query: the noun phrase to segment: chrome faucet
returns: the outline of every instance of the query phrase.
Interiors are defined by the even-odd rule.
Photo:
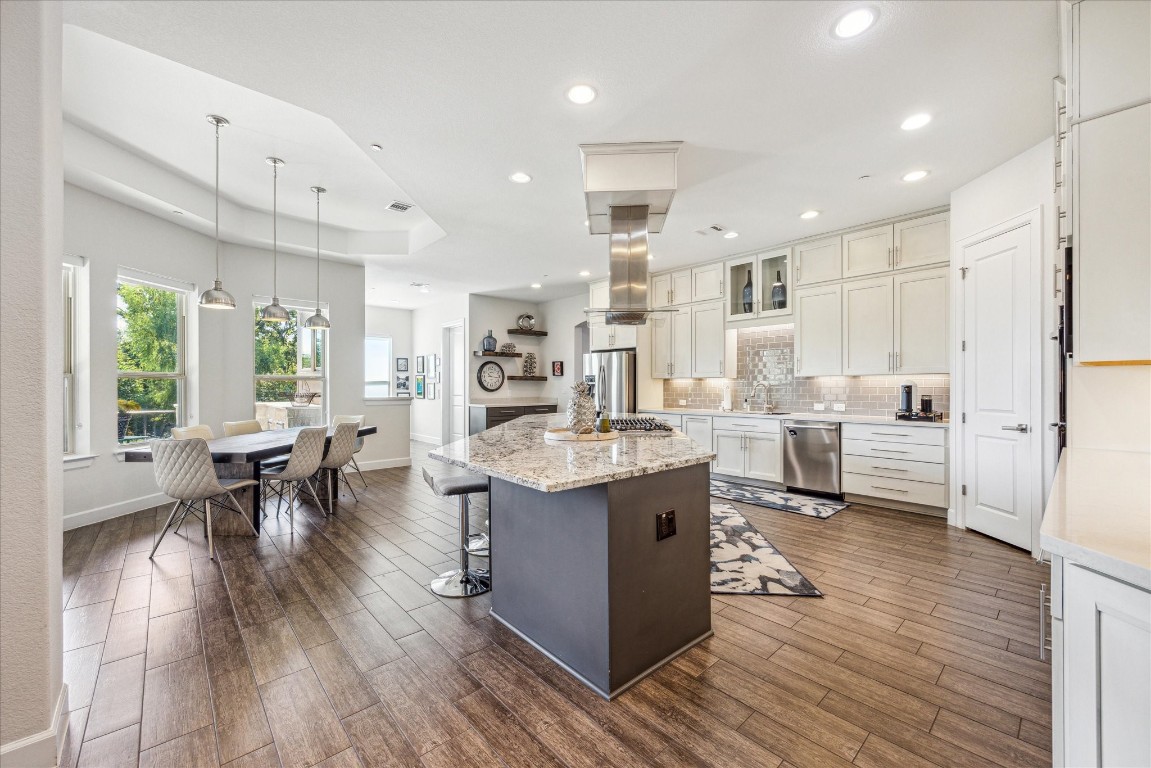
[[[759,381],[753,386],[752,393],[751,392],[753,400],[756,392],[761,386],[764,391],[764,400],[762,412],[767,413],[774,410],[774,404],[769,402],[769,389],[766,383],[762,381]]]

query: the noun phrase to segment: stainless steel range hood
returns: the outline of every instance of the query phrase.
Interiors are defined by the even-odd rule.
[[[582,145],[585,193],[590,234],[609,234],[609,306],[585,309],[588,316],[603,316],[607,325],[643,325],[651,314],[669,310],[652,310],[648,305],[648,235],[661,231],[676,188],[677,154],[682,142]]]

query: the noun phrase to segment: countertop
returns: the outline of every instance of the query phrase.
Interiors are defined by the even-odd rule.
[[[507,398],[479,402],[473,401],[469,403],[469,407],[485,408],[508,407],[546,405],[557,405],[557,399],[553,398],[539,398],[521,397],[519,398]]]
[[[1132,452],[1067,448],[1062,453],[1040,529],[1040,543],[1043,550],[1099,572],[1151,591],[1151,454]]]
[[[800,421],[823,421],[843,423],[881,424],[904,427],[948,428],[949,422],[906,421],[883,417],[849,415],[837,412],[814,412],[768,413],[738,410],[728,411],[709,409],[666,408],[662,409],[641,409],[641,413],[661,413],[691,415],[771,418]]]
[[[624,433],[616,440],[589,442],[545,442],[545,428],[566,425],[565,415],[540,414],[520,417],[507,423],[440,447],[428,453],[429,457],[456,466],[545,492],[555,492],[710,462],[716,456],[710,449],[702,447],[681,433],[654,435],[647,433]]]

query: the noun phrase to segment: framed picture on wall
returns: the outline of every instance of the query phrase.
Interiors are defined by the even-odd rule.
[[[409,363],[408,358],[404,357],[396,357],[396,372],[407,372],[409,369]]]
[[[410,395],[409,382],[409,376],[396,376],[396,395]]]
[[[433,382],[429,382],[426,384],[427,394],[426,392],[427,399],[435,400],[437,395],[437,385]]]
[[[425,375],[415,375],[415,397],[418,399],[425,399]],[[417,360],[421,360],[423,358],[417,358]]]
[[[425,356],[416,356],[416,373],[419,374],[425,373]]]
[[[441,357],[438,355],[432,355],[432,366],[431,371],[436,374],[439,374],[441,369]]]
[[[552,376],[563,376],[564,366],[563,361],[552,361]]]

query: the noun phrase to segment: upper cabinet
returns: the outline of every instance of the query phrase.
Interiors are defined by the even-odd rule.
[[[1073,16],[1071,98],[1073,120],[1086,120],[1146,102],[1151,98],[1151,32],[1151,3],[1128,0],[1090,0],[1073,5]]]
[[[798,290],[796,291],[795,376],[842,375],[842,286],[837,284]]]
[[[931,374],[949,372],[948,315],[948,270],[943,268],[897,274],[893,279],[894,371],[903,374]]]
[[[693,268],[691,272],[691,302],[719,300],[723,298],[724,274],[723,264],[715,263]]]
[[[670,272],[665,274],[656,275],[652,278],[649,296],[650,306],[653,308],[663,308],[671,306],[671,287],[672,281]]]
[[[693,300],[692,296],[693,284],[693,269],[685,269],[670,273],[670,283],[671,299],[670,304],[676,306],[690,304]]]
[[[949,213],[945,212],[896,223],[893,227],[894,253],[893,258],[895,269],[906,269],[948,263],[950,256],[949,227]]]
[[[775,317],[791,314],[790,293],[791,280],[790,263],[791,250],[786,248],[731,260],[725,263],[726,278],[725,282],[726,294],[725,302],[726,318],[729,322],[750,319]]]
[[[886,374],[894,371],[893,335],[892,277],[881,277],[875,279],[846,282],[842,287],[842,312],[843,374],[852,376]]]
[[[893,245],[893,225],[885,225],[855,232],[843,236],[842,251],[842,278],[849,278],[865,276],[888,271],[894,268]]]
[[[671,313],[660,313],[648,321],[651,328],[652,364],[651,377],[656,379],[673,378],[688,378],[692,376],[692,358],[693,348],[692,325],[692,308],[686,307]]]
[[[724,358],[725,346],[724,309],[720,301],[692,305],[691,310],[691,377],[696,378],[718,378],[724,376]]]
[[[589,351],[599,351],[636,348],[638,335],[636,326],[616,325],[607,325],[602,315],[594,316],[588,320],[589,330]],[[606,308],[610,305],[609,283],[606,279],[589,284],[589,308],[602,309]]]
[[[602,309],[609,307],[610,297],[608,280],[601,280],[589,284],[589,308]]]
[[[842,238],[837,236],[794,246],[795,272],[795,283],[797,287],[842,279]]]

